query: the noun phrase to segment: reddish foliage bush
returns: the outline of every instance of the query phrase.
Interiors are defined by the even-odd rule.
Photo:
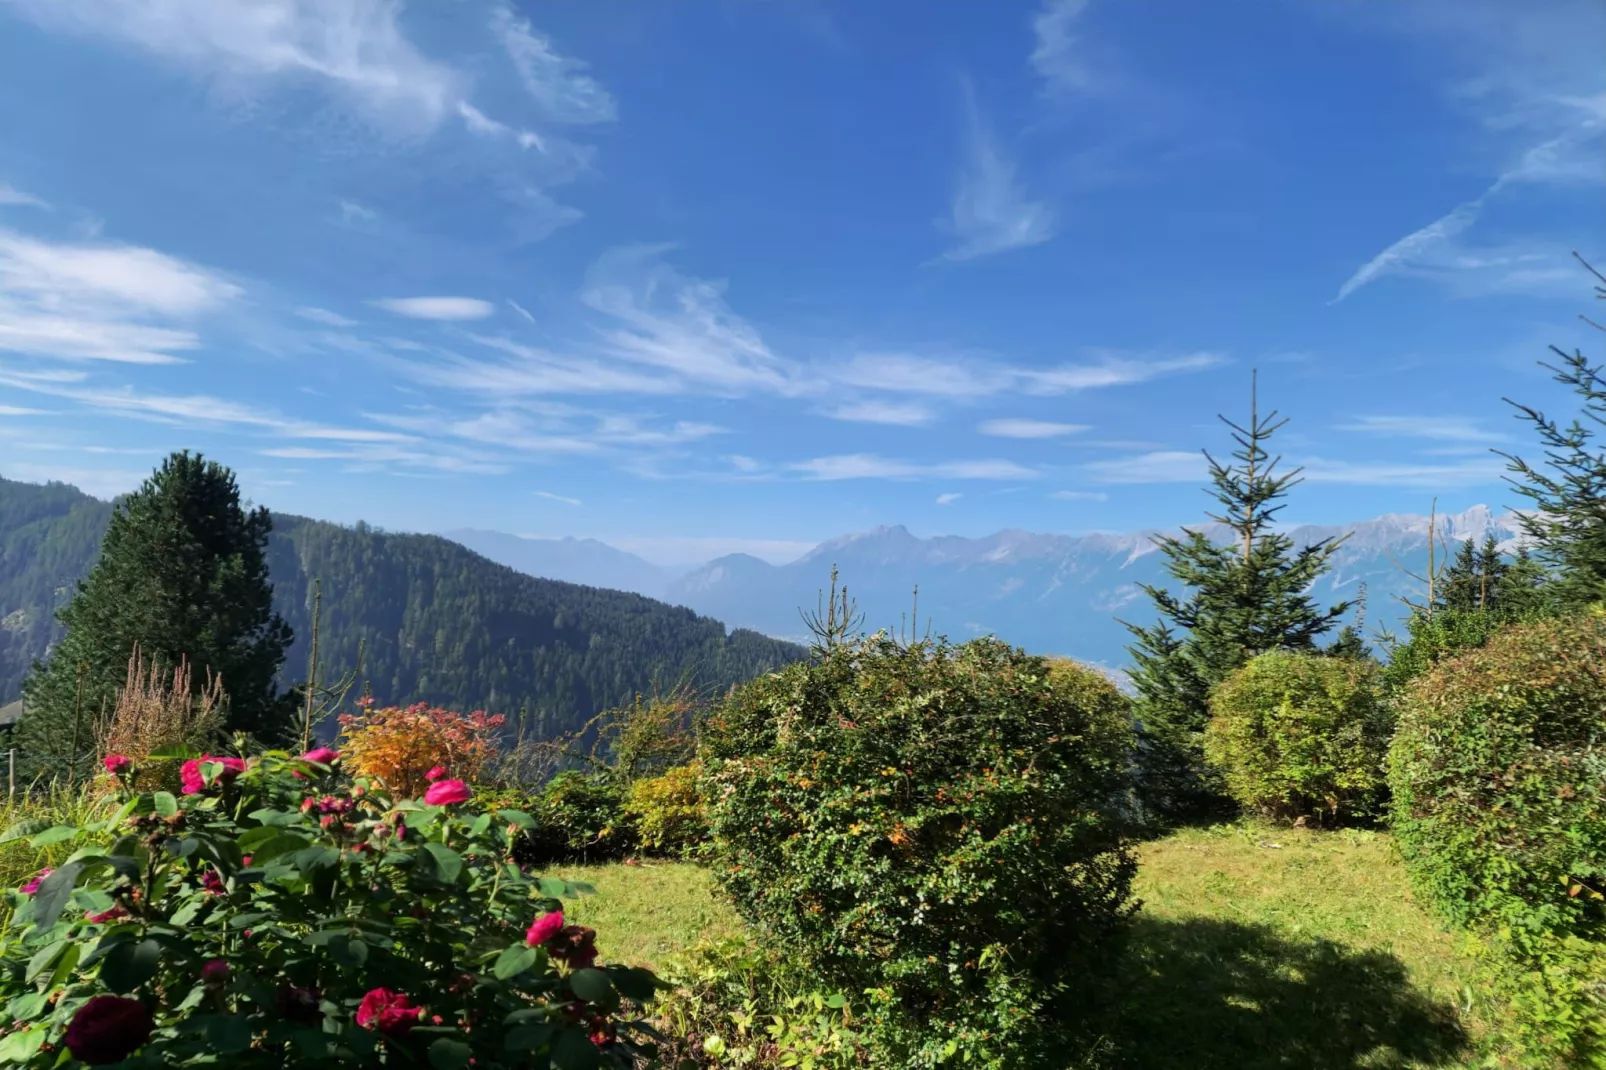
[[[341,715],[343,744],[341,751],[350,769],[360,775],[380,779],[401,798],[422,796],[429,784],[429,775],[445,760],[445,769],[453,778],[473,782],[498,752],[497,742],[505,717],[476,711],[467,715],[421,703],[404,708],[367,709],[359,715]]]

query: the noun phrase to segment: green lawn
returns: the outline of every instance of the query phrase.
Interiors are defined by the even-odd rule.
[[[1320,832],[1242,824],[1185,831],[1142,845],[1137,892],[1143,901],[1125,951],[1114,959],[1102,996],[1084,1005],[1104,1043],[1095,1065],[1134,1070],[1359,1070],[1366,1068],[1482,1066],[1487,1049],[1485,1012],[1473,998],[1475,971],[1456,940],[1414,902],[1387,835],[1362,831]],[[600,893],[568,908],[574,919],[596,928],[607,957],[664,968],[675,951],[703,938],[739,932],[741,926],[729,908],[715,899],[708,875],[692,864],[649,863],[568,868],[556,875],[592,882]]]

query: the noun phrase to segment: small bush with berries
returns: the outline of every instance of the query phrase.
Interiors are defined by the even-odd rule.
[[[275,752],[249,758],[198,756],[183,762],[180,793],[134,793],[134,764],[113,754],[105,764],[124,789],[120,808],[104,822],[82,828],[25,821],[3,835],[37,844],[83,842],[65,862],[8,894],[12,918],[0,939],[0,1064],[34,1067],[270,1067],[589,1068],[651,1065],[652,1032],[636,1015],[661,985],[647,970],[602,963],[593,931],[565,923],[561,902],[590,889],[528,872],[511,860],[511,846],[533,819],[518,810],[479,811],[466,784],[436,769],[421,799],[395,798],[380,781],[343,777],[339,755],[322,747],[299,757]]]

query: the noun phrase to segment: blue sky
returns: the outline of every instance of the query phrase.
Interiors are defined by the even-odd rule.
[[[1606,255],[1606,10],[1597,1],[1409,0],[1394,2],[1051,0],[1047,4],[819,3],[803,0],[643,3],[309,0],[0,0],[0,475],[69,480],[103,496],[131,488],[169,448],[195,447],[235,467],[249,496],[276,509],[413,531],[475,526],[529,534],[599,536],[665,563],[698,560],[736,548],[783,560],[819,539],[888,522],[925,534],[1132,529],[1200,519],[1200,447],[1223,448],[1216,412],[1242,416],[1254,367],[1264,400],[1292,418],[1280,446],[1309,473],[1286,518],[1328,522],[1510,499],[1490,450],[1529,442],[1501,395],[1554,407],[1566,401],[1535,363],[1550,343],[1588,346],[1589,282],[1568,254]]]

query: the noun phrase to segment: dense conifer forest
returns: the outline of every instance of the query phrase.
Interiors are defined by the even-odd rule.
[[[320,659],[325,677],[356,667],[359,642],[363,648],[362,681],[383,702],[429,701],[461,709],[482,708],[513,714],[527,707],[532,730],[545,734],[569,730],[598,710],[655,687],[688,681],[705,690],[717,690],[802,657],[801,648],[748,631],[727,632],[720,622],[637,595],[537,579],[491,562],[448,540],[432,536],[384,533],[362,525],[348,528],[299,517],[276,514],[268,552],[275,608],[294,629],[296,640],[285,662],[285,687],[299,683],[306,671],[315,581],[322,581]],[[93,565],[113,507],[63,484],[34,485],[0,479],[0,705],[17,698],[32,662],[62,637],[55,614]]]

